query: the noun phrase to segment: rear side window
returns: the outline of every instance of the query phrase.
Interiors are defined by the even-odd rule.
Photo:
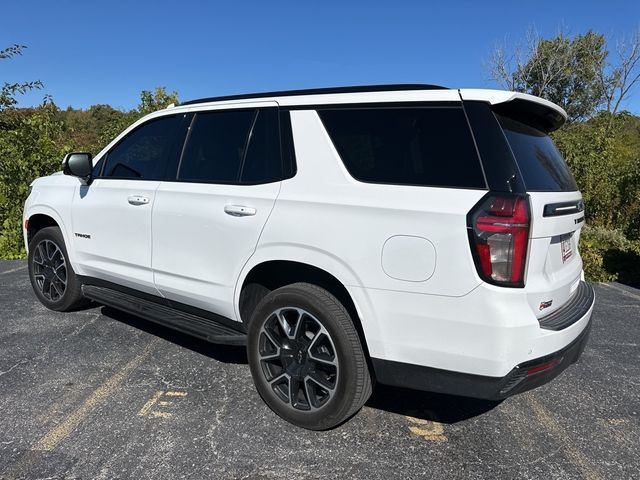
[[[260,110],[250,133],[250,138],[240,175],[240,183],[249,184],[268,183],[282,179],[282,164],[280,154],[280,140],[278,126],[278,113],[276,108]]]
[[[462,107],[408,107],[404,108],[380,108],[334,109],[322,110],[318,112],[330,136],[348,171],[354,178],[363,182],[445,187],[486,188],[484,177],[467,122]]]
[[[163,178],[166,166],[171,156],[176,156],[180,153],[175,149],[178,130],[182,119],[178,116],[169,116],[149,121],[136,129],[123,138],[107,155],[103,176],[109,178],[135,179],[142,180],[159,180]]]
[[[178,180],[208,183],[237,183],[248,138],[256,113],[255,109],[243,111],[226,111],[203,113],[198,113],[194,119],[189,132],[180,165],[178,176]]]
[[[523,178],[525,186],[528,191],[578,191],[577,185],[565,161],[549,136],[544,132],[505,116],[496,115],[499,120],[517,162]]]

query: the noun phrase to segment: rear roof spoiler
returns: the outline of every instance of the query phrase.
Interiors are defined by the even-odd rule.
[[[550,101],[531,95],[522,93],[505,91],[480,89],[459,89],[460,95],[463,101],[481,101],[489,103],[493,111],[549,132],[559,128],[566,122],[567,116],[565,110]]]

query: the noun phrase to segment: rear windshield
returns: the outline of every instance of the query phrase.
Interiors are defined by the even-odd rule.
[[[551,139],[546,133],[525,124],[504,116],[496,115],[500,122],[521,171],[526,189],[530,191],[574,191],[578,190],[576,183],[565,161]]]
[[[325,109],[318,112],[346,168],[354,178],[363,182],[425,186],[475,188],[487,188],[469,128],[462,108],[453,107],[367,108]]]

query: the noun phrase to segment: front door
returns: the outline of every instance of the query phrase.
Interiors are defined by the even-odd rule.
[[[169,164],[176,163],[180,140],[178,135],[183,118],[180,114],[151,120],[134,129],[120,140],[98,163],[97,178],[88,186],[79,186],[74,193],[72,210],[73,240],[76,254],[79,273],[156,294],[151,267],[151,221],[157,190]]]
[[[191,124],[175,181],[161,183],[156,193],[152,222],[153,240],[153,255],[152,264],[156,287],[167,298],[211,311],[229,318],[235,318],[233,302],[235,284],[243,266],[255,250],[262,229],[273,207],[280,188],[281,168],[278,111],[275,104],[261,102],[261,108],[209,111],[196,113]]]

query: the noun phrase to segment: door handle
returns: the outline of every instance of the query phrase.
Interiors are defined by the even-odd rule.
[[[149,198],[142,195],[132,195],[128,197],[128,203],[132,205],[144,205],[149,204],[150,201]]]
[[[252,216],[256,214],[256,209],[252,207],[245,206],[239,205],[225,205],[224,210],[227,214],[235,217]]]

